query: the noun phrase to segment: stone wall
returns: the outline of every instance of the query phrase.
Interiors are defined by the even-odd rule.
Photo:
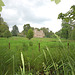
[[[34,37],[39,38],[43,38],[45,35],[43,31],[43,30],[38,31],[37,29],[34,29]]]

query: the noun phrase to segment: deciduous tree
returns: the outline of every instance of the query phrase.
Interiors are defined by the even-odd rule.
[[[74,5],[72,6],[71,6],[70,10],[66,13],[62,14],[64,13],[61,13],[58,15],[58,19],[61,19],[65,22],[70,24],[71,25],[75,20],[75,5]]]
[[[6,30],[3,35],[3,36],[8,38],[11,37],[11,34],[9,30]]]
[[[43,30],[43,31],[45,35],[45,37],[50,37],[49,28],[46,28],[44,27],[39,30]]]
[[[63,14],[64,13],[60,13],[58,16],[58,19],[62,19],[62,30],[61,28],[62,32],[61,34],[62,36],[62,37],[67,39],[70,38],[71,38],[71,34],[73,27],[74,29],[75,16],[75,5],[71,6],[70,10],[67,12]]]
[[[4,19],[1,17],[1,13],[0,15],[0,37],[3,37],[4,32],[7,30],[9,30],[8,24],[5,22],[4,23]]]
[[[13,36],[17,36],[19,32],[18,28],[15,24],[13,27],[13,30],[11,32]]]
[[[28,31],[31,27],[30,28],[30,24],[25,24],[23,27],[23,34],[26,35],[27,35]]]
[[[74,40],[75,40],[75,29],[74,27],[71,33],[71,39]]]
[[[30,41],[31,37],[32,39],[34,34],[32,29],[29,29],[28,32],[27,37]]]

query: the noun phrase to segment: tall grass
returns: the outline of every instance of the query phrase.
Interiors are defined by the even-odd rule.
[[[33,75],[31,74],[36,75],[45,75],[43,74],[48,75],[75,75],[75,47],[74,45],[75,43],[70,41],[69,51],[67,47],[67,42],[61,41],[59,37],[58,38],[58,39],[53,39],[53,42],[52,39],[42,38],[44,39],[39,38],[37,39],[35,38],[31,40],[31,43],[29,40],[22,38],[11,38],[8,40],[9,39],[0,39],[0,70],[0,75]],[[39,53],[38,44],[41,40],[40,47],[40,51]],[[10,40],[10,50],[8,47],[9,40]],[[3,43],[1,43],[2,42],[3,40]],[[57,40],[59,39],[59,41]]]
[[[25,75],[25,70],[24,59],[22,52],[21,51],[21,55],[22,67],[23,65],[22,69],[20,66],[21,71],[21,75]]]

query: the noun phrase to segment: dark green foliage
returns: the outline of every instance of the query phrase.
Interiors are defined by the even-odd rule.
[[[34,30],[34,27],[31,27],[32,30]]]
[[[31,27],[30,28],[30,24],[25,24],[23,27],[23,31],[22,31],[24,35],[27,35],[28,31]]]
[[[2,25],[4,21],[5,20],[1,17],[1,13],[0,16],[0,25]]]
[[[11,34],[9,30],[6,30],[3,35],[3,36],[8,38],[11,37]]]
[[[70,14],[70,18],[72,21],[75,20],[75,5],[71,6],[69,13]],[[71,14],[70,12],[71,10]]]
[[[0,25],[0,37],[3,37],[4,32],[7,30],[8,30],[8,26],[6,25]]]
[[[15,24],[13,27],[13,30],[11,32],[13,36],[17,36],[19,32],[18,28]]]
[[[50,38],[55,38],[55,36],[53,32],[51,31],[49,32]]]
[[[62,19],[63,20],[64,19],[64,15],[65,14],[61,13],[58,15],[58,19]]]
[[[62,19],[62,27],[61,32],[62,30],[60,37],[68,39],[73,39],[71,37],[73,27],[74,29],[75,22],[74,24],[75,20],[75,5],[74,5],[72,6],[71,6],[70,10],[66,13],[65,14],[61,13],[58,15],[58,19]],[[72,36],[73,36],[73,35],[72,34]]]
[[[9,28],[6,22],[5,23],[3,19],[0,15],[0,37],[3,37],[5,32],[10,30],[9,29]]]
[[[40,29],[41,31],[42,29],[45,35],[45,37],[49,37],[48,38],[50,37],[49,28],[46,28],[44,27]]]
[[[31,37],[32,39],[34,34],[32,29],[29,29],[27,35],[27,37],[30,41]]]
[[[49,38],[55,38],[55,37],[53,32],[49,30],[50,29],[45,27],[41,28],[40,29],[38,28],[34,28],[38,30],[38,31],[43,30],[43,31],[45,35],[44,37]]]
[[[60,30],[57,32],[55,34],[61,37],[62,35],[61,36],[62,30],[63,29]]]
[[[36,28],[34,29],[37,29],[39,31],[42,29]]]
[[[65,14],[61,13],[58,15],[58,19],[61,19],[70,24],[75,20],[75,5],[71,6],[70,10],[66,13]]]
[[[68,39],[72,39],[71,38],[72,27],[67,23],[62,23],[62,29],[55,33],[62,38]]]
[[[75,40],[75,27],[72,31],[71,35],[71,39],[74,40]]]
[[[64,38],[68,39],[69,37],[69,25],[67,24],[62,24],[62,34],[61,32],[62,38]]]

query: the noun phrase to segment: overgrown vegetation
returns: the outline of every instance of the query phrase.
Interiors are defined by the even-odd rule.
[[[62,39],[62,43],[61,40],[59,43],[58,39],[41,38],[37,38],[36,40],[36,38],[29,40],[28,40],[25,38],[15,37],[11,37],[13,38],[4,39],[6,38],[0,38],[0,75],[26,75],[24,74],[29,75],[27,74],[34,75],[43,75],[41,74],[50,75],[74,75],[75,73],[75,46],[74,47],[75,42],[74,42],[70,40],[65,41],[65,40]],[[39,44],[37,43],[40,43],[40,52],[39,49]],[[9,41],[10,43],[10,50],[9,47]],[[67,44],[69,41],[69,45]]]
[[[35,29],[41,30],[45,33],[45,37],[48,37],[46,38],[35,38],[31,39],[33,37],[33,33],[34,27],[31,27],[30,24],[26,24],[23,26],[23,30],[20,34],[18,28],[15,24],[13,27],[13,28],[12,32],[10,33],[8,25],[1,16],[0,14],[0,75],[75,75],[75,40],[75,21],[75,5],[74,5],[72,6],[71,6],[70,10],[66,13],[65,14],[61,13],[58,15],[58,19],[62,19],[62,29],[55,34],[51,31],[49,31],[49,29],[44,27],[39,29],[37,28]],[[4,6],[4,3],[0,0],[0,11],[2,11],[2,6]],[[32,40],[29,40],[23,37],[11,37],[11,33],[12,33],[13,36],[24,36]],[[61,0],[51,0],[58,4]],[[62,39],[62,41],[59,39],[62,38],[65,38],[66,40]],[[56,35],[57,39],[53,39]],[[6,38],[1,38],[2,37],[8,37]],[[70,39],[72,40],[68,40],[66,39]],[[59,37],[57,36],[60,36],[60,38]],[[10,37],[12,38],[7,38]]]

